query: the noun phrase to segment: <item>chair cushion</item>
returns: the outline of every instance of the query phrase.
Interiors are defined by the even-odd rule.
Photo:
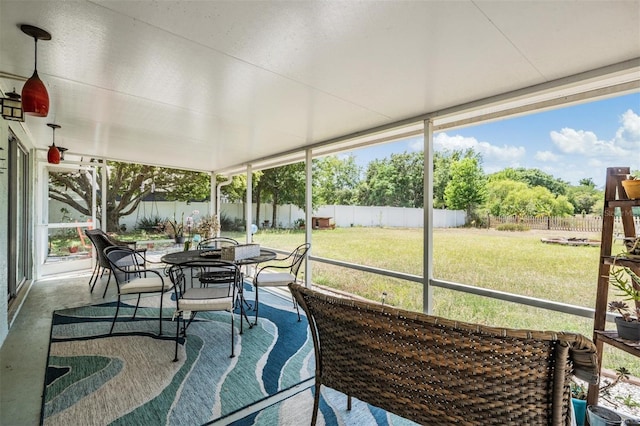
[[[178,301],[178,310],[202,311],[229,310],[233,309],[233,297],[228,295],[228,288],[214,287],[208,288],[192,288],[187,290]]]
[[[256,284],[259,286],[286,286],[290,283],[295,282],[296,278],[293,274],[287,273],[262,273],[264,274],[259,274],[256,280]]]
[[[157,292],[169,290],[171,286],[167,284],[163,284],[162,279],[154,274],[153,276],[137,278],[129,282],[120,285],[120,293],[125,294],[145,292]]]

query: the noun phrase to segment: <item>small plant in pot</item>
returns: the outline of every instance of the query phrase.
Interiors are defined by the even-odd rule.
[[[571,399],[571,403],[572,401],[577,426],[582,426],[585,424],[587,396],[587,390],[586,386],[574,381],[570,381]]]
[[[640,278],[631,268],[625,267],[620,267],[614,265],[610,272],[610,284],[620,292],[619,296],[623,297],[623,301],[613,301],[608,304],[610,312],[618,312],[621,316],[615,319],[619,338],[635,341],[640,341]],[[631,301],[632,305],[631,308],[624,300]]]

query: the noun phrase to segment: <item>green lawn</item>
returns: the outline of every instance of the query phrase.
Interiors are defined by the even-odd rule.
[[[587,307],[593,307],[595,303],[599,248],[586,246],[575,247],[545,244],[539,240],[546,236],[571,236],[597,239],[599,235],[540,231],[514,232],[468,229],[434,229],[433,248],[434,278]],[[313,231],[312,255],[418,275],[422,275],[423,238],[421,229],[373,228],[356,228]],[[434,288],[434,314],[444,317],[496,326],[578,332],[590,337],[592,333],[592,320],[439,288]],[[386,292],[386,303],[411,310],[422,311],[422,287],[418,284],[314,262],[312,266],[314,283],[354,293],[379,302]],[[304,231],[267,231],[255,235],[254,240],[264,246],[290,250],[304,242]],[[606,346],[603,366],[613,369],[622,365],[631,370],[634,376],[640,377],[640,360],[625,353]],[[616,245],[613,252],[622,251],[622,245]]]
[[[566,232],[534,231],[516,232],[457,228],[459,229],[435,229],[433,237],[433,261],[434,277],[438,279],[592,308],[595,303],[599,251],[599,247],[582,246],[578,247],[545,244],[540,241],[541,237],[560,236],[598,239],[600,235]],[[354,227],[312,232],[312,255],[423,276],[423,242],[422,229],[377,228]],[[577,332],[592,337],[592,320],[439,288],[433,288],[434,314],[449,318],[494,326]],[[345,291],[378,301],[385,297],[386,303],[409,310],[422,311],[422,289],[420,284],[315,262],[312,265],[314,283]],[[254,237],[254,241],[264,246],[290,251],[304,242],[305,234],[300,230],[260,230]],[[605,345],[604,367],[612,369],[625,365],[635,377],[640,377],[640,359]],[[244,233],[222,233],[240,241],[244,240]],[[149,239],[134,235],[121,236],[126,239]],[[621,244],[615,244],[614,253],[624,250]]]

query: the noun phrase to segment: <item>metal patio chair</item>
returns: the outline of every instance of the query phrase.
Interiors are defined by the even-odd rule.
[[[259,288],[264,287],[286,287],[291,283],[296,283],[301,266],[304,259],[311,247],[311,243],[306,243],[299,246],[286,257],[279,259],[275,259],[276,264],[270,264],[258,269],[253,280],[253,284],[255,291],[255,321],[253,325],[257,325],[259,306]],[[300,322],[300,314],[298,304],[294,297],[293,302],[298,314],[298,319]]]
[[[175,318],[177,319],[174,362],[178,360],[178,348],[180,334],[186,338],[187,328],[191,325],[198,312],[217,311],[230,311],[231,339],[231,353],[230,357],[234,357],[234,311],[238,296],[238,289],[242,284],[242,275],[238,266],[234,263],[223,261],[209,261],[210,266],[216,269],[215,281],[214,285],[207,287],[193,287],[193,285],[187,285],[187,271],[192,269],[201,267],[201,263],[187,263],[172,266],[168,272],[176,290],[176,300],[177,306]],[[243,307],[240,303],[241,315],[243,315]],[[241,318],[241,330],[242,328],[242,316]],[[180,326],[182,321],[182,329]]]
[[[134,294],[138,295],[135,309],[131,319],[135,319],[140,300],[142,294],[160,293],[159,332],[160,336],[162,333],[162,294],[173,289],[173,285],[168,282],[166,283],[161,273],[153,269],[145,269],[146,262],[141,253],[133,249],[117,246],[112,246],[105,249],[104,254],[110,265],[110,269],[113,273],[117,287],[117,303],[116,310],[109,333],[112,334],[119,311],[121,299],[123,295]]]

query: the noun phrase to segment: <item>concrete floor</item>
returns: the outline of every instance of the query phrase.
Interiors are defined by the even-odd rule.
[[[7,426],[39,425],[45,370],[48,352],[48,345],[51,328],[52,312],[56,310],[102,302],[115,299],[115,286],[112,278],[106,298],[101,297],[107,278],[106,274],[97,284],[94,292],[90,293],[88,283],[90,276],[90,270],[84,273],[44,279],[32,284],[21,308],[0,350],[0,425]]]

